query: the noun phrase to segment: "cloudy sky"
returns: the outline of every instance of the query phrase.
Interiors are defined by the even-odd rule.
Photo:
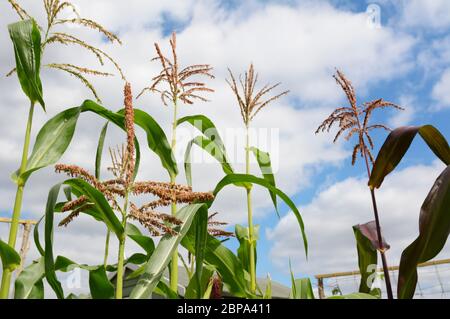
[[[149,85],[151,78],[159,72],[158,64],[150,61],[154,54],[153,42],[158,42],[167,51],[170,32],[178,33],[178,54],[182,64],[209,63],[214,67],[215,80],[207,82],[216,92],[209,96],[210,102],[181,107],[181,115],[204,114],[211,118],[222,132],[238,132],[242,127],[239,109],[225,80],[228,67],[240,74],[253,62],[261,82],[282,82],[282,89],[289,89],[291,94],[278,100],[258,115],[253,125],[260,133],[276,137],[270,147],[275,167],[278,186],[292,197],[303,215],[310,244],[310,255],[306,261],[296,219],[285,205],[280,205],[281,219],[277,218],[266,191],[256,188],[254,194],[256,222],[262,226],[258,250],[258,276],[270,273],[272,278],[283,283],[289,283],[288,262],[290,257],[297,277],[357,269],[357,256],[351,225],[373,220],[363,162],[351,167],[351,144],[332,143],[332,134],[314,135],[316,128],[333,108],[347,105],[344,96],[332,77],[335,69],[340,69],[353,81],[360,103],[383,97],[404,107],[404,112],[389,111],[377,113],[374,119],[392,126],[433,124],[448,136],[450,132],[447,123],[450,105],[450,2],[446,0],[378,1],[374,7],[371,2],[342,0],[317,1],[301,0],[258,1],[180,0],[156,1],[150,0],[106,1],[73,0],[82,15],[98,21],[121,37],[122,46],[108,44],[94,32],[76,28],[68,30],[105,50],[119,62],[136,92]],[[396,172],[389,176],[378,195],[382,224],[387,241],[392,245],[387,258],[391,265],[398,264],[401,251],[417,237],[420,206],[442,168],[422,141],[416,141]],[[0,107],[4,112],[0,119],[0,216],[9,216],[16,190],[8,175],[18,167],[28,107],[28,103],[15,78],[0,76]],[[100,263],[102,258],[105,229],[88,218],[80,218],[66,229],[59,229],[55,235],[55,251],[81,263]],[[94,97],[75,78],[44,68],[42,76],[47,113],[37,108],[33,130],[33,138],[45,121],[65,108],[79,105],[85,99]],[[103,122],[93,116],[82,114],[73,142],[61,161],[93,169],[96,144]],[[48,168],[35,173],[27,184],[22,215],[26,218],[39,218],[43,213],[48,189],[63,178]],[[246,223],[245,192],[231,187],[221,192],[212,208],[229,224]],[[6,25],[19,19],[4,0],[0,5],[1,22],[0,31],[0,74],[5,74],[15,65]],[[45,51],[44,63],[71,63],[98,68],[94,57],[75,48],[54,46]],[[224,175],[217,164],[205,158],[193,165],[194,189],[201,191],[211,190]],[[123,82],[118,77],[93,80],[105,106],[114,110],[121,108]],[[172,111],[163,105],[157,95],[145,95],[134,104],[152,115],[169,134]],[[144,150],[139,178],[165,181],[168,177],[154,154]],[[196,135],[188,126],[178,131],[177,158],[181,169],[186,141]],[[41,1],[21,0],[22,6],[42,24],[45,20]],[[106,142],[111,146],[121,144],[124,138],[120,131],[111,129]],[[233,136],[224,140],[230,150],[242,144],[242,138]],[[243,148],[239,147],[234,157],[236,168],[242,169]],[[383,132],[375,137],[377,151],[386,136]],[[7,238],[6,225],[0,225],[0,237]],[[450,257],[448,244],[438,258]],[[257,165],[252,165],[252,172],[259,174]],[[237,248],[234,240],[227,244],[233,249]],[[254,142],[267,139],[254,135]],[[104,70],[115,72],[111,66],[105,65]],[[128,254],[137,249],[130,244]],[[32,247],[30,259],[37,255]],[[184,182],[183,171],[178,181]],[[111,262],[116,257],[113,248]]]

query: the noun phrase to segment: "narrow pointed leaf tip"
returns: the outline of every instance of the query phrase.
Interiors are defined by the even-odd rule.
[[[8,27],[9,33],[14,46],[14,50],[17,74],[23,91],[27,96],[32,104],[38,102],[45,111],[45,104],[43,98],[42,85],[40,77],[41,55],[41,36],[35,20],[29,19],[10,24]]]

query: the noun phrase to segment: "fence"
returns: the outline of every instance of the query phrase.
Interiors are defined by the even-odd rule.
[[[17,275],[18,273],[19,275],[23,268],[25,261],[27,253],[30,247],[29,243],[29,239],[31,231],[33,225],[37,224],[37,222],[33,220],[20,220],[19,223],[22,227],[22,239],[20,251],[21,263],[18,269],[17,270]],[[10,218],[6,218],[0,217],[0,223],[11,223],[12,220]]]
[[[418,284],[414,298],[421,299],[446,299],[450,298],[450,259],[443,259],[429,262],[418,265]],[[316,275],[317,284],[317,295],[322,299],[328,296],[351,293],[358,290],[360,282],[360,271],[344,272]],[[393,283],[394,294],[395,294],[399,266],[389,267],[391,279]],[[387,296],[384,289],[384,283],[381,278],[383,276],[378,276],[379,281],[375,283],[382,290],[383,296]],[[382,269],[378,269],[379,274],[382,274]]]

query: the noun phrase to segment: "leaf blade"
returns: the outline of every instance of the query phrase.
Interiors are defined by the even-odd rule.
[[[419,223],[419,234],[415,241],[411,244],[403,251],[400,263],[398,286],[398,298],[404,299],[413,298],[417,282],[418,277],[417,270],[417,265],[430,260],[436,256],[443,248],[447,240],[450,233],[450,166],[448,166],[437,179],[424,202],[421,209]]]

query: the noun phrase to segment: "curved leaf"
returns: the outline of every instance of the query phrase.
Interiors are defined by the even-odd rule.
[[[170,261],[173,253],[184,236],[186,235],[197,212],[202,209],[206,209],[205,204],[194,204],[184,207],[178,211],[176,217],[183,223],[175,229],[179,233],[176,235],[172,235],[168,234],[162,237],[155,250],[146,265],[145,271],[141,276],[131,293],[129,298],[136,299],[145,299],[151,296],[154,289],[160,280],[163,273]]]
[[[266,188],[270,191],[273,192],[283,200],[293,212],[297,219],[300,229],[303,240],[306,257],[308,254],[308,244],[304,226],[303,220],[296,206],[288,196],[283,192],[277,188],[273,186],[268,182],[264,179],[258,178],[252,175],[240,174],[229,174],[222,179],[217,185],[213,193],[215,197],[224,187],[231,184],[240,183],[248,183],[257,184]],[[212,201],[208,204],[211,205]]]
[[[91,295],[93,299],[113,299],[115,291],[114,285],[110,281],[107,276],[104,266],[101,266],[96,269],[89,272],[89,284]]]
[[[194,115],[188,116],[182,118],[177,121],[177,125],[181,125],[181,124],[186,122],[190,123],[193,127],[197,128],[207,139],[215,143],[218,147],[220,149],[225,153],[225,146],[223,142],[217,129],[212,121],[207,117],[203,115]]]
[[[164,132],[155,119],[144,111],[137,109],[134,110],[135,116],[134,122],[139,126],[146,132],[147,136],[147,140],[149,148],[158,155],[164,168],[166,169],[170,176],[176,176],[178,172],[177,164],[170,145]]]
[[[400,263],[398,286],[398,299],[413,298],[418,278],[417,269],[417,264],[426,262],[434,258],[444,247],[450,233],[450,166],[448,166],[437,179],[424,202],[421,209],[419,221],[419,235],[415,241],[403,251]]]
[[[77,107],[68,109],[58,114],[47,122],[40,130],[36,138],[32,153],[28,159],[25,171],[18,177],[18,170],[12,175],[12,179],[17,183],[25,183],[29,177],[33,172],[57,162],[67,149],[73,137],[80,111]]]
[[[126,235],[134,241],[141,247],[144,249],[149,256],[152,254],[155,249],[154,241],[151,238],[144,235],[141,232],[136,226],[130,223],[127,223],[126,228]]]
[[[367,285],[368,278],[373,275],[377,271],[376,266],[373,269],[368,266],[375,265],[377,265],[377,249],[373,245],[369,239],[362,233],[361,228],[366,225],[354,225],[353,229],[357,245],[358,263],[361,275],[361,280],[359,288],[359,293],[370,293],[372,287]]]
[[[92,112],[104,118],[113,123],[120,128],[125,131],[124,115],[120,111],[116,113],[111,111],[107,109],[95,102],[90,100],[85,100],[80,107],[82,113],[87,112]],[[140,163],[140,146],[136,137],[135,139],[136,156],[135,163],[135,177],[138,171]]]
[[[45,276],[47,281],[54,291],[58,299],[64,299],[64,293],[61,284],[58,280],[56,276],[53,253],[53,232],[54,210],[55,205],[57,201],[58,195],[62,184],[57,184],[52,187],[49,193],[46,206],[45,219],[45,249],[44,253],[45,265]]]
[[[201,289],[200,290],[198,289],[199,283],[198,279],[191,279],[186,289],[184,297],[186,299],[201,299],[204,295],[203,293],[199,298],[199,291],[205,291],[207,288],[214,271],[212,268],[207,266],[208,267],[203,267],[202,276],[201,274],[200,285]]]
[[[11,272],[15,270],[16,268],[20,266],[21,260],[21,259],[18,253],[10,246],[6,243],[1,240],[0,241],[0,255],[2,263],[3,269],[3,270],[7,270]]]
[[[14,46],[17,74],[23,91],[29,98],[32,104],[39,102],[45,112],[45,104],[43,100],[42,85],[40,78],[41,52],[41,37],[39,29],[35,21],[31,19],[13,23],[8,26],[10,36]]]
[[[395,169],[409,148],[417,133],[421,136],[430,148],[439,159],[447,165],[450,165],[450,148],[444,136],[434,127],[430,125],[420,127],[416,126],[405,127],[401,127],[391,132],[385,141],[377,156],[369,181],[369,186],[372,188],[379,188],[383,182],[384,178]]]
[[[205,287],[201,285],[202,280],[203,264],[205,256],[205,252],[207,243],[208,229],[208,209],[202,209],[197,212],[195,219],[195,236],[196,234],[195,243],[195,276],[197,283],[197,297],[199,300],[203,296]]]
[[[39,226],[42,221],[45,217],[45,215],[41,217],[35,226],[33,232],[33,236],[36,248],[41,256],[44,256],[45,253],[40,242],[39,235]]]
[[[245,278],[245,271],[243,266],[239,259],[227,248],[218,240],[210,235],[208,235],[204,256],[205,263],[213,267],[219,273],[222,280],[229,290],[232,295],[236,297],[247,297],[251,295],[247,290],[247,286]],[[181,242],[182,246],[186,248],[190,253],[195,254],[196,237],[195,232],[196,228],[194,224]]]
[[[185,173],[188,185],[192,186],[191,152],[193,144],[197,145],[208,153],[213,157],[220,163],[225,174],[230,174],[235,173],[231,165],[228,161],[224,152],[216,143],[205,137],[201,136],[197,136],[188,143],[185,153],[184,165],[185,169]]]
[[[15,284],[14,299],[41,299],[41,294],[43,298],[43,285],[42,280],[45,275],[45,264],[44,257],[42,257],[34,262],[23,270],[17,278]],[[42,287],[42,293],[40,292]]]
[[[265,180],[270,183],[273,187],[276,187],[275,179],[271,165],[270,155],[268,152],[264,152],[255,147],[250,147],[250,150],[254,155],[257,161],[261,171]],[[273,192],[269,191],[271,198],[275,208],[278,215],[279,216],[277,205],[277,198],[275,193]]]
[[[104,143],[107,131],[108,125],[109,122],[106,122],[101,131],[99,138],[96,152],[95,169],[95,177],[100,180],[100,172],[101,168],[102,154],[104,146]]]
[[[101,192],[100,192],[88,183],[83,180],[79,179],[71,179],[65,181],[64,184],[71,186],[73,190],[76,190],[87,197],[94,205],[91,209],[99,213],[103,220],[110,230],[114,232],[118,238],[124,234],[124,228],[107,201]]]
[[[96,266],[90,266],[77,263],[67,258],[62,256],[58,256],[55,261],[54,265],[56,270],[64,272],[68,272],[72,271],[77,268],[85,270],[89,272],[89,284],[91,296],[94,299],[110,299],[114,297],[114,285],[112,284],[107,276],[106,271],[104,265]]]

